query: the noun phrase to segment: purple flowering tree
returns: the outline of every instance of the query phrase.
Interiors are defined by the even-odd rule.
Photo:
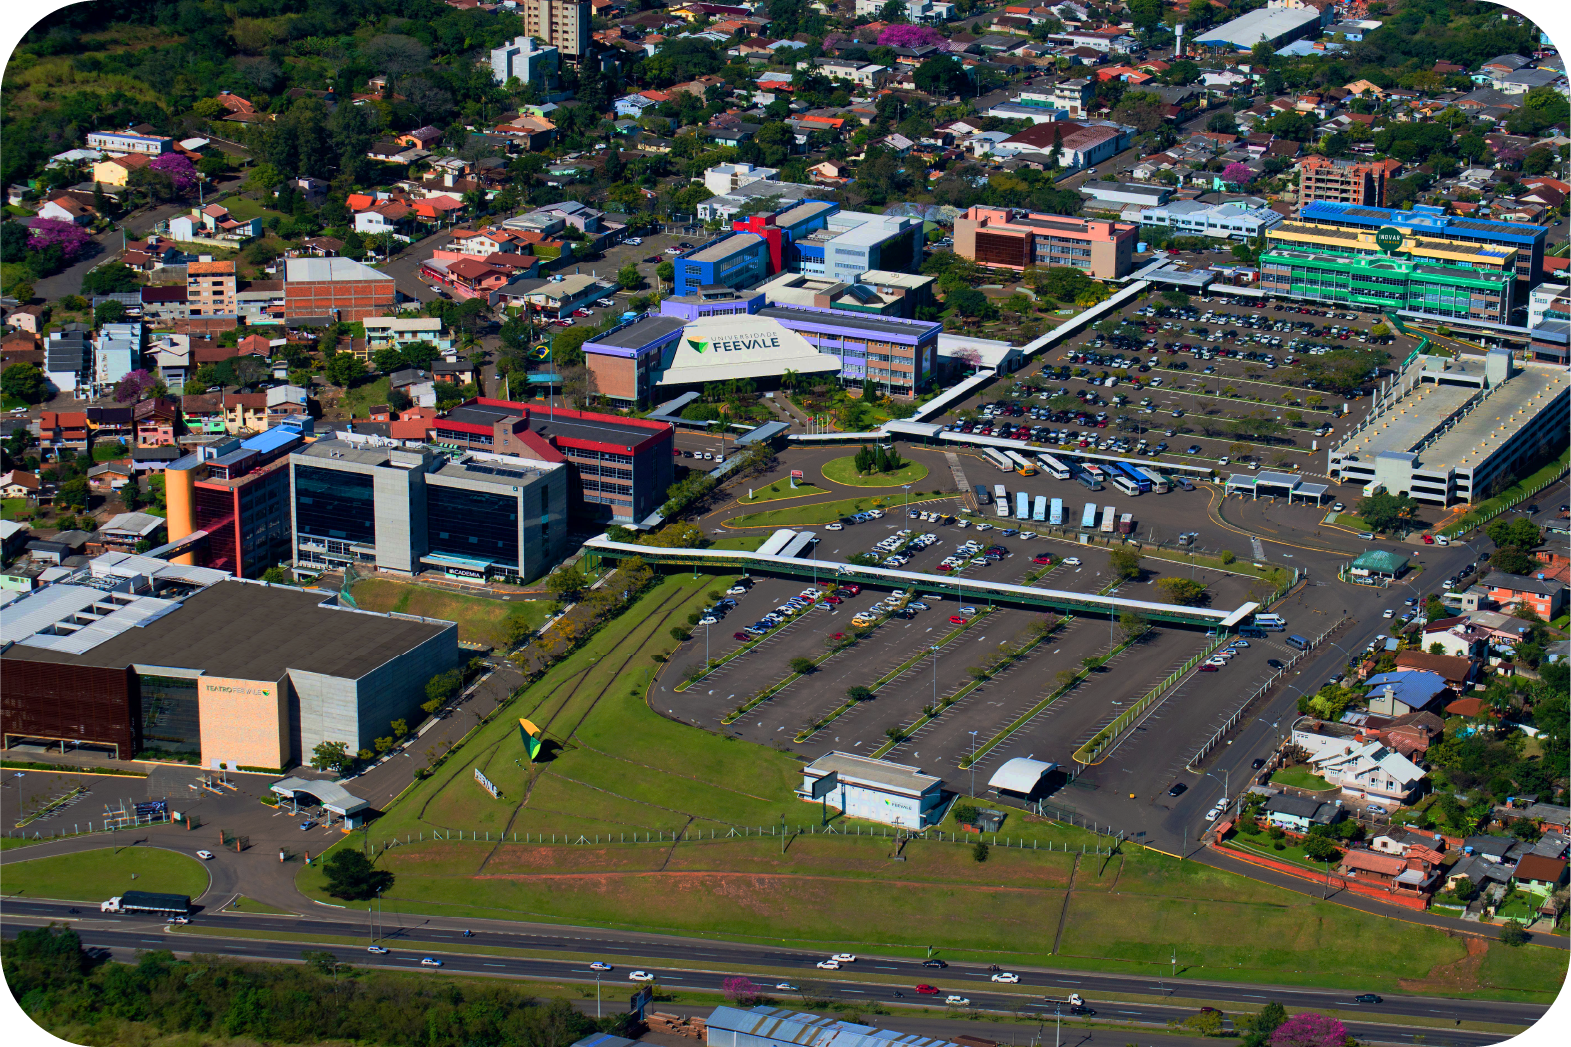
[[[880,34],[876,43],[881,46],[916,48],[926,46],[935,46],[947,51],[949,43],[934,27],[921,25],[895,24],[887,27]]]
[[[155,388],[156,380],[146,369],[139,369],[130,372],[117,384],[114,393],[115,400],[122,403],[139,401],[147,391]]]
[[[744,975],[725,979],[722,984],[722,989],[727,998],[734,1006],[743,1007],[749,1006],[758,999],[761,994],[760,988]]]
[[[1221,174],[1223,181],[1238,185],[1248,185],[1256,175],[1246,164],[1234,162],[1228,164],[1223,170]]]
[[[1315,1013],[1306,1012],[1291,1017],[1274,1031],[1270,1040],[1270,1047],[1345,1047],[1348,1041],[1347,1031],[1340,1021]]]
[[[37,250],[57,245],[65,259],[72,260],[80,256],[92,241],[91,233],[69,221],[47,218],[33,218],[30,224],[30,246]]]
[[[151,162],[150,169],[166,175],[170,178],[177,193],[185,194],[195,187],[197,180],[197,170],[187,157],[178,153],[168,153],[160,156]]]

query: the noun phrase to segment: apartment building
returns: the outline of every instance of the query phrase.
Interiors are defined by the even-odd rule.
[[[1122,277],[1131,270],[1134,250],[1140,227],[1133,223],[1089,219],[976,205],[955,221],[955,250],[960,256],[984,265],[1021,271],[1030,266],[1074,266],[1101,280]]]
[[[516,11],[524,20],[524,35],[541,41],[558,49],[561,54],[578,57],[584,54],[591,39],[591,22],[592,10],[590,0],[519,0]]]
[[[1311,155],[1300,163],[1299,211],[1302,216],[1305,207],[1318,200],[1357,206],[1383,206],[1386,169],[1383,163],[1365,162]]]
[[[236,266],[233,261],[190,262],[187,267],[187,309],[189,317],[218,317],[237,316],[238,310]]]

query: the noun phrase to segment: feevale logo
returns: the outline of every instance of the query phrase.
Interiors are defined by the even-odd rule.
[[[718,352],[729,352],[780,348],[779,335],[762,335],[760,336],[729,339],[705,340],[690,338],[686,339],[689,346],[696,352],[701,354],[711,347]]]

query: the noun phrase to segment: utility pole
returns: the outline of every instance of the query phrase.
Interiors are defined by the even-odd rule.
[[[970,767],[971,783],[970,796],[975,799],[975,778],[974,761],[976,736],[978,732],[973,730],[968,733],[971,735],[971,756],[968,762]]]

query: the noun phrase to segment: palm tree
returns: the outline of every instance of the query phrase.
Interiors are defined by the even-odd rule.
[[[786,368],[783,372],[781,379],[782,385],[789,391],[795,392],[799,379],[799,372],[790,368]]]

